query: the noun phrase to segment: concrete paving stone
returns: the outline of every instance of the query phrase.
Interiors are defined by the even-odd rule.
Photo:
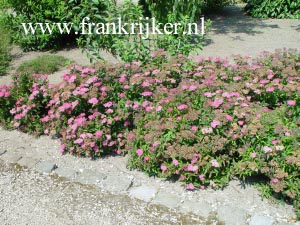
[[[75,179],[75,178],[78,173],[79,172],[77,172],[74,170],[69,168],[59,167],[58,168],[54,170],[54,173],[58,175],[59,177],[63,177],[71,180]]]
[[[6,150],[2,149],[0,149],[0,156],[4,154],[5,152],[6,154]]]
[[[112,192],[121,192],[126,191],[131,187],[133,180],[133,178],[125,175],[115,174],[109,174],[102,182],[101,180],[100,186],[104,188],[106,190]]]
[[[8,151],[6,153],[0,156],[3,161],[10,163],[16,163],[23,157],[19,154],[14,152]]]
[[[137,198],[144,201],[148,202],[152,201],[150,200],[155,197],[155,196],[158,191],[156,188],[149,186],[145,185],[141,185],[141,186],[133,188],[129,191],[129,195],[132,197]]]
[[[39,160],[37,159],[36,159],[29,157],[22,157],[18,162],[19,165],[23,167],[32,168],[37,164]]]
[[[35,167],[36,171],[44,174],[49,174],[54,170],[57,168],[56,164],[52,162],[48,161],[41,161],[39,162],[35,165]]]
[[[107,177],[106,175],[95,170],[85,169],[78,173],[78,174],[74,180],[74,181],[85,184],[97,184],[101,182]]]
[[[252,216],[250,220],[249,225],[274,225],[275,223],[275,222],[274,218],[270,217],[271,216],[259,215],[255,215],[253,216]]]
[[[159,192],[158,193],[155,197],[152,202],[154,204],[163,205],[169,208],[175,209],[175,208],[179,206],[180,202],[180,198],[177,196],[169,193],[165,193]]]
[[[226,225],[237,225],[246,224],[247,218],[247,212],[243,209],[237,207],[233,205],[230,205],[226,204],[228,205],[221,205],[217,210],[217,214],[218,218],[220,221],[224,221]]]
[[[184,213],[193,213],[205,218],[207,218],[213,211],[211,204],[204,200],[203,201],[185,200],[180,206],[179,210]]]

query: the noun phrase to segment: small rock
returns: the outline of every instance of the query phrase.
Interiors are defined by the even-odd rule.
[[[191,212],[200,216],[203,217],[207,218],[209,215],[209,214],[213,212],[213,209],[210,204],[206,201],[205,200],[201,201],[185,200],[183,204],[180,205],[180,211],[184,213],[189,213]]]
[[[156,196],[152,202],[154,204],[163,205],[169,208],[173,208],[171,209],[177,208],[180,203],[180,198],[178,198],[178,196],[172,194],[164,193],[159,192]]]
[[[57,168],[56,164],[52,162],[46,161],[42,161],[38,162],[35,166],[36,171],[40,173],[47,174],[51,173],[51,172]]]
[[[58,167],[54,172],[56,174],[60,177],[63,177],[71,180],[75,178],[77,173],[75,170],[67,168],[62,167]]]
[[[218,219],[225,222],[226,225],[235,225],[246,224],[247,216],[247,214],[245,210],[234,206],[232,205],[223,205],[219,207],[217,211]]]
[[[104,188],[106,190],[112,192],[118,192],[127,191],[130,187],[132,184],[132,182],[133,178],[130,178],[123,175],[115,174],[109,174],[100,184],[100,186]]]
[[[32,168],[37,164],[38,160],[33,158],[28,157],[25,157],[21,158],[18,162],[19,165],[23,167]]]
[[[147,202],[150,202],[153,197],[155,197],[156,194],[158,190],[156,188],[144,185],[141,186],[133,188],[129,191],[129,195],[132,197],[134,197]]]
[[[263,215],[255,215],[253,216],[252,216],[250,220],[249,225],[271,225],[275,224],[275,220],[272,217]]]
[[[74,180],[74,181],[85,184],[96,184],[103,181],[107,176],[104,174],[97,171],[88,169],[84,169],[82,172],[78,173],[78,175]]]

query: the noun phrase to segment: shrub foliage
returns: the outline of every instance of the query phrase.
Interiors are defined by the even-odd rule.
[[[9,127],[13,127],[29,133],[54,135],[59,137],[61,142],[61,152],[93,157],[109,154],[129,154],[129,167],[144,171],[149,174],[170,178],[176,178],[186,183],[188,189],[213,187],[217,188],[226,185],[233,176],[245,178],[255,175],[265,176],[265,190],[293,203],[299,215],[300,191],[300,152],[299,148],[300,106],[300,54],[294,50],[266,54],[250,64],[245,58],[241,58],[233,65],[221,59],[206,59],[199,57],[194,61],[182,56],[169,60],[162,51],[152,53],[150,64],[144,65],[138,62],[109,66],[100,64],[93,68],[86,68],[75,66],[63,78],[63,82],[55,86],[48,84],[44,76],[38,75],[31,76],[24,74],[10,87],[0,86],[1,123]]]
[[[254,17],[263,18],[290,18],[299,19],[300,17],[300,3],[299,1],[287,0],[271,0],[273,1],[267,0],[248,0],[247,2],[246,11]]]

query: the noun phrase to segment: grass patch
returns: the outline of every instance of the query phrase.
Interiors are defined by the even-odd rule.
[[[61,56],[53,55],[42,55],[44,56],[40,56],[35,59],[27,61],[23,63],[18,67],[17,71],[20,72],[34,73],[45,74],[51,74],[57,71],[68,64],[71,61]]]

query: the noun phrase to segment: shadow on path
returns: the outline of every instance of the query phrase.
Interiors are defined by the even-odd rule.
[[[269,24],[263,19],[256,19],[246,15],[241,5],[237,6],[231,6],[227,7],[220,11],[215,14],[210,14],[206,17],[212,20],[212,25],[211,30],[216,34],[240,33],[242,33],[250,35],[254,35],[264,33],[260,30],[267,28],[277,29],[280,27],[276,24]]]

